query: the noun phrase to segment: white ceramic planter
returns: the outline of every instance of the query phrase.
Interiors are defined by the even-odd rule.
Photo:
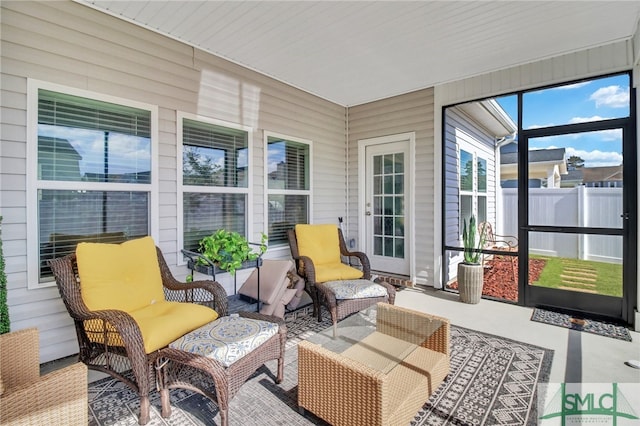
[[[458,266],[458,272],[457,277],[460,300],[464,303],[477,304],[480,300],[482,295],[483,281],[483,266],[480,264],[470,264],[460,263]]]

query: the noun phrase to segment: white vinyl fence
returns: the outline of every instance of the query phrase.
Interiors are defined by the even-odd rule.
[[[594,188],[580,186],[573,188],[560,189],[533,188],[529,189],[529,221],[531,225],[622,228],[623,224],[621,216],[623,212],[622,188]],[[574,234],[534,233],[529,236],[529,251],[533,254],[580,259],[612,263],[622,263],[623,249],[622,236],[614,236]],[[504,188],[502,192],[502,202],[503,210],[501,234],[518,236],[517,219],[517,189]]]

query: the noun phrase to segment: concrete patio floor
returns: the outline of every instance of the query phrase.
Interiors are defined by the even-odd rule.
[[[471,305],[460,302],[457,294],[436,290],[430,287],[417,286],[413,288],[406,288],[396,294],[396,305],[450,318],[451,324],[500,336],[554,350],[554,353],[549,383],[640,383],[640,370],[625,365],[626,360],[640,360],[640,333],[631,331],[633,342],[627,342],[622,340],[535,322],[530,320],[533,309],[500,302],[482,299],[479,304]],[[43,372],[52,370],[76,361],[76,356],[43,365]],[[107,376],[99,372],[89,371],[89,382],[94,381]]]
[[[473,305],[460,302],[457,294],[423,287],[406,288],[396,294],[396,305],[427,312],[449,318],[452,324],[555,350],[552,365],[549,383],[640,383],[640,370],[624,365],[627,360],[640,360],[640,333],[631,331],[632,343],[622,340],[535,322],[530,320],[533,309],[500,302],[482,299],[479,304]]]

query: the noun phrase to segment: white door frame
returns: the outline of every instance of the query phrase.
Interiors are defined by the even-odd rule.
[[[406,163],[409,184],[407,189],[408,200],[405,200],[406,214],[405,233],[408,237],[409,275],[409,279],[413,282],[415,282],[415,197],[415,132],[409,132],[405,133],[397,134],[373,138],[358,140],[358,225],[359,247],[366,248],[365,222],[366,218],[366,190],[365,186],[366,178],[366,148],[369,146],[400,142],[404,142],[408,143],[408,147],[409,157]]]

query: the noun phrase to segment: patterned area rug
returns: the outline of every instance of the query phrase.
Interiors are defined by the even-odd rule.
[[[623,326],[606,322],[573,316],[568,314],[551,311],[538,308],[535,308],[532,314],[531,320],[539,322],[562,327],[575,330],[582,331],[623,340],[628,341],[632,341],[631,333]]]
[[[536,384],[547,381],[554,351],[455,326],[451,326],[451,372],[446,380],[417,414],[411,425],[460,425],[465,424],[536,425]],[[327,425],[308,411],[300,415],[297,405],[297,343],[313,334],[330,326],[331,322],[327,313],[319,324],[307,308],[287,315],[288,337],[285,361],[284,380],[280,385],[274,383],[277,365],[275,361],[269,362],[252,376],[230,402],[229,421],[230,425]],[[109,377],[89,384],[90,425],[136,425],[139,411],[137,396],[121,383]],[[159,396],[155,392],[152,398],[151,419],[148,425],[219,425],[220,417],[215,402],[192,392],[183,390],[171,390],[172,416],[166,420],[161,417]],[[208,381],[206,377],[193,378]]]

